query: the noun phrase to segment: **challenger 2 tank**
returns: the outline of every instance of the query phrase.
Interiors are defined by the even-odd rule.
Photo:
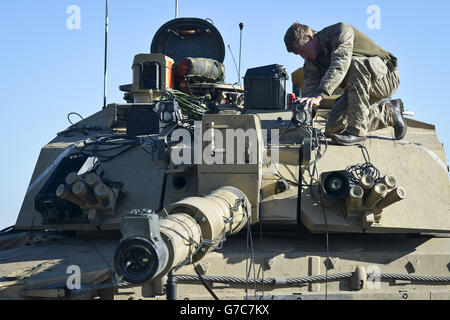
[[[42,149],[15,225],[0,232],[0,299],[221,299],[282,300],[333,299],[450,299],[450,184],[443,146],[439,142],[433,125],[407,118],[408,132],[403,140],[395,141],[393,127],[373,132],[364,144],[352,147],[335,146],[324,134],[324,124],[337,95],[327,99],[313,112],[297,103],[289,104],[286,100],[288,74],[281,64],[254,67],[246,72],[243,86],[225,83],[223,63],[225,52],[222,35],[209,21],[195,18],[181,18],[167,22],[155,33],[150,52],[136,55],[132,63],[133,84],[121,86],[126,103],[111,104],[61,132]],[[301,92],[304,72],[301,68],[292,74],[292,83]]]

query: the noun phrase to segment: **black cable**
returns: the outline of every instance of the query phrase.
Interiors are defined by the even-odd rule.
[[[327,301],[328,299],[328,278],[329,258],[329,237],[328,224],[327,217],[325,209],[325,206],[321,203],[322,210],[323,212],[326,231],[326,295],[325,297]],[[323,138],[325,145],[325,150],[322,152],[324,153],[320,155],[319,161],[326,153],[328,148],[328,142],[325,135],[322,131],[319,131],[322,138]],[[317,182],[319,182],[319,178],[317,168],[317,161],[315,166],[316,172],[316,176]]]
[[[75,124],[71,121],[70,116],[72,115],[76,115],[80,117],[82,122],[83,120],[84,122],[84,118],[78,113],[74,112],[70,112],[67,116],[67,118],[70,124],[73,125]]]
[[[84,135],[88,135],[90,130],[96,131],[100,131],[104,128],[97,126],[88,126],[84,123],[81,125],[77,125],[72,122],[70,118],[71,115],[76,115],[80,117],[83,123],[85,119],[78,113],[74,112],[70,112],[67,116],[67,119],[71,125],[70,127],[63,131],[57,133],[58,137],[62,135],[65,137],[72,137],[80,133],[83,133]]]
[[[246,245],[246,267],[245,271],[246,279],[246,291],[245,289],[246,295],[246,300],[248,300],[248,296],[249,282],[249,277],[248,260],[249,247],[248,232],[248,225],[247,228]],[[247,224],[249,224],[250,223],[247,218]]]
[[[290,121],[288,126],[283,133],[280,134],[279,138],[288,133],[290,128],[293,123],[294,122]]]
[[[218,297],[208,285],[204,279],[200,272],[197,268],[198,268],[198,265],[194,265],[194,270],[198,276],[201,282],[206,289],[216,301],[221,300]]]
[[[259,223],[260,243],[260,255],[261,259],[260,259],[262,274],[262,296],[264,300],[264,264],[263,247],[263,243],[262,224],[261,218],[262,208],[262,201],[260,201],[259,206]],[[262,191],[261,189],[260,194],[261,200],[262,198]]]
[[[349,174],[350,183],[354,185],[358,185],[362,176],[366,174],[372,176],[373,180],[375,181],[379,180],[380,176],[380,171],[371,163],[370,159],[370,155],[366,147],[362,145],[357,145],[360,149],[362,153],[365,162],[362,164],[357,164],[350,166],[345,169]]]
[[[254,280],[254,293],[256,298],[256,276],[255,259],[254,254],[253,237],[252,235],[250,221],[249,221],[247,225],[248,227],[248,237],[250,242],[251,254],[251,264],[248,271],[248,276],[250,276],[251,269],[253,268]]]
[[[321,207],[323,212],[325,224],[326,232],[326,291],[325,299],[328,300],[328,275],[329,257],[329,238],[328,225],[327,218],[325,210],[325,208],[322,204]]]
[[[166,286],[166,294],[167,300],[171,301],[176,300],[177,296],[177,280],[176,278],[174,269],[172,269],[168,274]]]
[[[321,145],[319,137],[323,140],[323,144],[326,146],[322,154],[321,150],[321,146],[319,149],[318,147],[318,152],[316,154],[316,158],[312,166],[308,166],[307,169],[308,174],[310,178],[310,182],[309,180],[310,186],[310,192],[311,196],[316,202],[320,202],[320,199],[316,198],[313,191],[313,183],[317,184],[315,185],[320,185],[320,182],[318,178],[318,173],[317,164],[320,159],[323,158],[327,151],[328,147],[328,142],[324,134],[321,130],[318,130],[319,135],[316,135],[316,136],[318,140],[317,145]],[[330,207],[327,207],[323,205],[325,204],[320,204],[323,206],[327,208],[334,208],[334,205]],[[312,173],[311,171],[312,168]]]
[[[128,135],[112,135],[108,136],[102,137],[92,141],[85,141],[84,146],[80,147],[75,147],[78,151],[72,156],[79,156],[96,157],[102,162],[108,162],[114,159],[119,156],[123,155],[137,146],[142,145],[146,145],[141,137],[134,136]],[[150,138],[151,142],[150,144],[152,152],[157,150],[156,146],[157,142]],[[110,152],[117,150],[121,150],[115,154],[109,155],[105,155],[105,153]],[[151,152],[143,148],[146,153],[150,153]]]
[[[302,144],[299,149],[299,172],[297,190],[297,226],[300,227],[301,223],[301,206],[302,188],[302,183],[303,175],[301,165],[302,167],[303,157],[303,141]]]
[[[228,47],[232,57],[236,70],[236,71],[239,75],[239,72],[236,62],[234,55],[231,49],[231,47],[228,43]],[[240,83],[240,78],[239,80],[238,78],[238,83]],[[237,77],[239,78],[239,76]]]
[[[254,258],[254,254],[252,237],[250,221],[250,218],[248,214],[248,211],[246,209],[247,221],[247,227],[246,248],[246,298],[248,301],[248,287],[249,283],[248,279],[249,279],[252,267],[253,265],[254,277],[254,293],[256,298],[256,272]],[[248,263],[249,249],[249,244],[250,242],[251,254],[251,262],[250,267]]]
[[[326,285],[326,290],[325,299],[328,300],[328,277],[329,257],[329,237],[328,224],[327,217],[324,204],[319,200],[315,200],[319,202],[320,206],[322,209],[324,219],[325,227],[325,231],[326,251],[326,279],[325,277]],[[314,165],[313,174],[317,175],[316,176],[316,181],[319,181],[318,172],[316,165]],[[311,187],[311,195],[314,199],[314,196]],[[307,173],[311,174],[309,171]]]
[[[328,143],[325,136],[323,132],[312,127],[310,130],[311,135],[314,139],[314,141],[317,147],[316,152],[316,156],[314,161],[310,162],[303,172],[308,172],[310,179],[310,192],[313,199],[319,203],[322,210],[324,219],[325,227],[326,255],[326,273],[325,277],[326,285],[326,292],[325,299],[328,300],[328,278],[329,256],[329,236],[327,216],[326,214],[325,207],[320,199],[316,199],[313,193],[312,187],[314,180],[319,185],[319,176],[317,167],[317,163],[323,158],[327,151],[328,147]],[[325,146],[324,150],[322,153],[321,141],[322,138]]]
[[[311,136],[315,138],[314,141],[317,147],[316,150],[316,156],[313,162],[312,160],[305,169],[306,171],[306,169],[310,170],[311,167],[315,167],[320,160],[324,157],[328,149],[328,143],[325,136],[323,132],[314,128],[310,128],[312,129],[309,129]],[[324,151],[322,153],[322,145],[320,142],[319,135],[319,133],[321,138],[323,138],[325,147]]]
[[[160,195],[159,211],[163,210],[164,206],[167,182],[167,176],[168,178],[167,170],[169,166],[169,164],[168,162],[164,168],[164,174],[162,188],[161,197]]]
[[[310,133],[314,143],[316,146],[316,158],[312,161],[302,170],[301,166],[303,161],[302,157],[303,155],[302,151],[303,145],[300,149],[299,162],[299,177],[298,186],[298,194],[300,194],[304,185],[310,187],[311,195],[315,198],[312,191],[314,175],[318,175],[317,164],[325,155],[327,151],[328,147],[328,143],[325,136],[322,131],[311,127],[303,127]],[[297,220],[299,225],[300,217],[301,203],[301,199],[297,199]],[[307,171],[311,179],[309,185],[303,184],[304,174]],[[325,148],[322,152],[322,144],[320,138],[322,138]],[[317,177],[316,181],[318,184],[319,180]],[[310,172],[312,168],[312,173]]]

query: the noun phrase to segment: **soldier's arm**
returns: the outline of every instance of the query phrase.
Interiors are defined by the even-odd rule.
[[[322,79],[321,75],[320,75],[317,67],[307,60],[306,59],[304,66],[304,80],[305,92],[301,93],[303,97],[317,97],[321,92],[320,84]]]
[[[353,54],[354,34],[353,30],[351,26],[341,23],[336,25],[336,29],[331,31],[335,33],[330,37],[333,50],[330,65],[320,84],[320,95],[323,97],[332,95],[336,89],[344,79],[349,69]]]

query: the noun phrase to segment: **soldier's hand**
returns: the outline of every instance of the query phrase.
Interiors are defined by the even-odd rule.
[[[304,103],[307,107],[311,109],[311,108],[315,106],[319,106],[321,101],[323,100],[322,96],[319,96],[315,97],[306,97],[298,99],[297,98],[297,102]]]

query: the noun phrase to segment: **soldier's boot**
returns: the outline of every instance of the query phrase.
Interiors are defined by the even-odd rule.
[[[392,100],[390,101],[392,106],[393,116],[393,125],[396,139],[399,140],[403,139],[405,137],[407,130],[407,125],[405,120],[403,116],[404,107],[403,103],[401,99],[395,99],[397,100]]]
[[[333,135],[331,140],[338,144],[346,146],[352,146],[364,141],[368,139],[367,138],[366,136],[358,136],[350,134],[347,130],[343,132],[338,134]]]

